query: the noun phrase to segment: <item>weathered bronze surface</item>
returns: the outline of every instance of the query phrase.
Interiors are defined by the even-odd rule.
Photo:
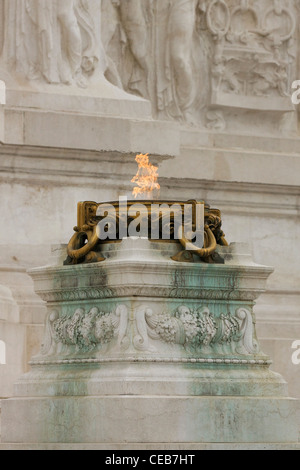
[[[165,205],[166,209],[162,209],[158,214],[159,219],[160,235],[158,239],[152,239],[150,229],[148,236],[149,240],[161,243],[165,241],[162,236],[162,229],[164,222],[169,224],[171,241],[176,242],[180,241],[184,249],[171,259],[175,261],[182,262],[194,262],[196,254],[203,262],[212,263],[222,263],[223,261],[216,252],[217,245],[227,246],[228,244],[222,229],[221,212],[217,209],[211,209],[209,205],[205,204],[204,219],[205,217],[204,236],[204,246],[201,248],[195,246],[189,247],[189,251],[185,250],[187,239],[182,235],[177,238],[174,229],[174,221],[175,213],[170,212],[170,207],[176,205],[183,216],[185,205],[192,204],[194,209],[199,202],[195,201],[146,201],[127,201],[127,211],[125,206],[120,209],[119,201],[107,203],[115,208],[116,220],[116,238],[108,241],[115,244],[125,237],[119,231],[121,219],[124,227],[124,223],[127,228],[136,217],[127,215],[130,207],[138,203],[144,206],[145,213],[141,213],[142,218],[144,217],[148,219],[150,228],[153,219],[153,213],[151,210],[153,205]],[[77,214],[77,226],[73,228],[75,232],[70,241],[67,250],[68,256],[64,264],[68,265],[73,264],[102,262],[105,258],[101,254],[101,244],[105,243],[99,239],[97,228],[98,224],[103,217],[97,215],[99,206],[105,204],[88,201],[78,203]],[[196,211],[193,209],[193,218],[192,222],[193,230],[195,229],[195,215]],[[165,217],[168,213],[167,223]]]

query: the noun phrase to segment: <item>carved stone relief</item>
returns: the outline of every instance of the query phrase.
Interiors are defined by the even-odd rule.
[[[204,352],[214,351],[226,353],[255,354],[259,352],[258,345],[253,336],[254,332],[252,314],[247,308],[238,308],[234,315],[230,314],[222,314],[218,317],[211,313],[208,307],[191,308],[184,306],[180,306],[176,311],[174,315],[166,314],[154,314],[150,311],[145,312],[145,317],[148,328],[148,333],[150,337],[171,343],[184,345],[188,349],[196,350],[200,348]]]
[[[72,316],[60,316],[57,310],[53,310],[48,314],[44,339],[41,351],[43,355],[75,353],[92,351],[98,346],[104,346],[110,343],[114,337],[117,337],[117,342],[120,347],[128,342],[126,336],[128,320],[128,311],[125,305],[119,305],[114,312],[106,313],[100,311],[96,306],[86,313],[84,309],[78,308]]]
[[[234,314],[229,313],[216,316],[206,307],[196,307],[190,308],[183,305],[179,307],[173,313],[155,313],[148,305],[141,305],[135,309],[131,317],[128,308],[124,305],[120,305],[112,312],[102,312],[95,307],[86,312],[84,309],[79,308],[70,316],[60,316],[56,310],[50,312],[46,324],[46,331],[41,353],[45,355],[57,355],[82,354],[98,350],[106,352],[111,348],[119,350],[127,350],[131,344],[136,351],[155,352],[160,352],[159,344],[178,345],[183,346],[189,353],[206,353],[251,355],[259,353],[259,347],[256,341],[252,315],[248,308],[238,308]]]
[[[224,129],[226,124],[222,112],[237,109],[265,112],[294,112],[291,100],[291,85],[296,76],[297,35],[295,2],[291,0],[224,0],[146,0],[139,2],[132,0],[103,0],[102,9],[104,42],[110,64],[107,74],[115,76],[115,83],[122,84],[124,89],[150,99],[152,103],[155,116],[159,118],[172,119],[220,130]]]
[[[114,83],[121,83],[126,91],[132,92],[151,100],[156,118],[165,118],[193,122],[199,120],[207,91],[208,84],[206,79],[208,74],[207,59],[209,52],[209,40],[207,32],[203,26],[205,5],[203,1],[189,0],[179,0],[175,2],[170,0],[146,0],[139,2],[132,0],[119,1],[111,0],[103,0],[102,9],[104,43],[110,63],[114,58],[114,65],[109,67],[107,77],[111,76],[111,70],[117,71],[118,76]],[[113,17],[114,28],[108,19]]]
[[[280,124],[276,130],[291,127],[291,121],[286,115],[296,116],[291,100],[291,86],[293,81],[298,79],[299,33],[297,26],[299,8],[297,0],[69,0],[59,2],[52,0],[0,0],[0,11],[2,22],[0,26],[1,72],[9,71],[12,78],[22,86],[24,79],[51,85],[64,84],[88,87],[92,79],[102,80],[104,71],[108,80],[120,88],[150,100],[155,118],[172,120],[216,130],[224,130],[231,119],[237,119],[237,113],[256,113],[263,123],[267,112],[271,120],[277,115]],[[249,118],[244,120],[251,126]]]
[[[7,69],[14,79],[23,79],[45,82],[51,84],[74,84],[80,87],[87,87],[88,79],[96,72],[102,73],[106,70],[105,56],[101,41],[101,26],[100,22],[101,8],[101,0],[66,0],[62,1],[42,0],[2,0],[0,8],[3,13],[2,32],[2,55],[1,62],[2,68]]]
[[[207,13],[208,25],[214,37],[216,44],[212,72],[214,78],[213,83],[213,89],[218,92],[249,97],[248,107],[251,107],[251,98],[256,96],[267,97],[290,97],[290,91],[293,61],[295,54],[293,39],[296,25],[294,12],[290,9],[285,7],[282,2],[268,6],[266,2],[252,2],[244,0],[239,5],[230,10],[225,2],[216,1],[211,3]],[[223,17],[223,23],[218,27],[214,24],[217,8],[219,9],[219,16]],[[218,98],[214,97],[217,105]],[[256,103],[252,105],[257,107]]]

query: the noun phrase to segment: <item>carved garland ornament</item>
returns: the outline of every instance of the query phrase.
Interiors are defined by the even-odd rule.
[[[190,308],[184,305],[177,308],[174,314],[166,313],[153,313],[152,309],[144,305],[137,307],[134,311],[134,320],[135,324],[134,333],[130,341],[128,308],[124,305],[119,305],[114,312],[106,313],[95,307],[87,312],[80,308],[71,316],[60,316],[57,310],[51,312],[47,319],[45,336],[41,351],[42,355],[88,353],[99,347],[108,347],[112,346],[126,351],[131,343],[137,351],[144,351],[153,352],[157,351],[158,341],[167,344],[174,344],[183,346],[188,350],[207,352],[209,347],[212,352],[227,354],[234,353],[244,355],[256,354],[260,351],[254,336],[254,330],[252,314],[247,308],[237,308],[235,315],[227,314],[222,314],[218,317],[212,314],[207,307],[195,308]]]
[[[77,309],[73,316],[64,316],[60,317],[57,310],[52,311],[47,318],[45,336],[41,351],[43,355],[57,354],[71,352],[89,352],[95,349],[97,346],[109,344],[119,331],[121,337],[119,344],[121,345],[127,329],[128,315],[127,308],[122,305],[117,307],[115,312],[111,313],[102,312],[96,307],[92,308],[87,314],[82,308]]]
[[[185,306],[181,306],[176,311],[174,316],[167,314],[153,314],[151,310],[147,309],[145,315],[149,336],[154,339],[160,339],[169,343],[181,344],[187,347],[198,348],[219,345],[229,345],[232,347],[236,342],[236,352],[243,354],[257,354],[259,349],[258,345],[254,338],[254,330],[251,312],[245,308],[239,308],[234,316],[230,314],[221,314],[220,317],[215,317],[207,307],[191,309]]]

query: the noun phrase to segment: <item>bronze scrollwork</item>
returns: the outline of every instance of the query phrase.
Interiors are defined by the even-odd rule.
[[[227,246],[228,245],[221,227],[222,225],[221,214],[218,209],[211,209],[210,206],[205,204],[204,215],[204,243],[202,248],[188,241],[181,226],[181,233],[175,234],[176,228],[174,222],[175,213],[170,217],[170,207],[175,205],[183,213],[186,204],[197,204],[197,201],[180,202],[176,201],[140,201],[145,208],[145,212],[142,216],[153,222],[152,204],[156,204],[164,208],[158,213],[160,227],[159,238],[153,238],[150,229],[148,236],[149,240],[157,242],[165,242],[164,238],[162,234],[165,221],[165,215],[164,211],[169,213],[168,226],[170,233],[170,242],[180,242],[184,249],[172,258],[174,261],[183,262],[195,262],[195,254],[201,261],[209,263],[223,263],[222,258],[216,253],[217,245]],[[97,212],[100,205],[94,202],[87,201],[78,203],[77,221],[77,225],[74,229],[75,232],[68,244],[67,250],[68,256],[64,264],[68,265],[86,263],[92,263],[104,261],[105,259],[101,253],[101,246],[104,242],[100,240],[98,225],[101,219]],[[115,237],[109,240],[110,243],[117,243],[124,237],[119,234],[120,219],[124,216],[124,211],[120,212],[119,202],[113,202],[109,204],[114,207],[116,216],[116,230]],[[127,227],[134,218],[128,215],[128,209],[137,202],[135,201],[127,201],[126,223]],[[193,211],[192,227],[195,228],[195,211]],[[186,250],[186,243],[189,242],[189,249]]]

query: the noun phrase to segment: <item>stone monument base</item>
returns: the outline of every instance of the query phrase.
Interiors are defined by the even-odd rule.
[[[289,398],[285,382],[281,376],[269,370],[271,361],[260,349],[255,332],[254,301],[264,289],[265,281],[273,269],[253,263],[244,245],[234,244],[216,249],[224,264],[207,264],[196,259],[192,262],[176,262],[170,258],[182,248],[178,243],[154,242],[144,239],[125,239],[119,242],[100,245],[105,262],[63,266],[60,260],[58,265],[30,270],[37,292],[47,303],[48,312],[43,344],[39,355],[32,358],[30,371],[16,382],[14,397],[2,402],[2,443],[23,445],[56,446],[71,445],[100,447],[108,444],[115,448],[132,445],[157,446],[201,446],[207,443],[222,445],[296,445],[299,441],[299,401]]]

